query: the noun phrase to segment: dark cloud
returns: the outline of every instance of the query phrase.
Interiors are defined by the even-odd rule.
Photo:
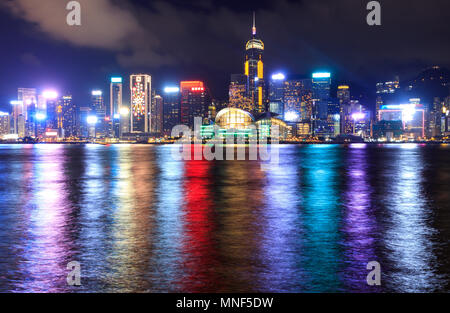
[[[39,67],[41,66],[41,62],[34,54],[30,53],[25,53],[21,55],[21,61],[26,65],[28,65],[34,67]]]

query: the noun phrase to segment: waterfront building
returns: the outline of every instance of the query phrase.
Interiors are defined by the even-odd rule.
[[[285,86],[285,80],[286,78],[284,74],[280,73],[272,75],[269,85],[269,111],[278,115],[284,118],[284,108]]]
[[[102,90],[93,90],[91,94],[91,107],[93,112],[97,118],[97,122],[95,128],[95,133],[97,138],[105,137],[108,135],[108,131],[109,117],[107,119],[106,112],[106,107]]]
[[[229,107],[238,108],[247,111],[253,111],[253,103],[251,98],[247,96],[248,76],[243,74],[231,74],[231,80],[229,88]]]
[[[58,111],[57,113],[58,105],[58,95],[56,92],[52,91],[44,91],[42,95],[43,95],[44,103],[42,104],[45,108],[46,112],[46,119],[45,128],[50,129],[58,129]]]
[[[379,121],[400,121],[402,125],[403,134],[405,139],[424,139],[426,130],[425,125],[426,109],[424,105],[417,103],[412,102],[405,104],[398,104],[384,105],[380,108],[379,113]]]
[[[6,112],[1,112],[0,110],[0,138],[1,140],[2,136],[10,134],[10,114]]]
[[[153,91],[152,95],[151,110],[151,133],[158,136],[161,136],[163,132],[163,100],[162,96],[158,95]]]
[[[180,108],[180,87],[168,87],[164,88],[163,101],[163,132],[165,136],[170,136],[173,128],[181,123],[180,116],[181,109]]]
[[[211,100],[208,93],[207,89],[202,81],[182,81],[180,84],[180,91],[181,95],[180,104],[180,116],[181,124],[186,125],[192,129],[193,129],[194,125],[194,118],[199,117],[203,119],[207,119],[208,115],[208,108],[211,104]]]
[[[251,101],[253,107],[251,111],[252,113],[257,114],[263,113],[266,109],[266,97],[265,93],[264,70],[263,56],[264,50],[264,44],[256,35],[256,31],[255,14],[253,18],[252,37],[246,44],[244,68],[244,73],[247,78],[247,96]]]
[[[312,83],[314,106],[313,114],[314,118],[314,134],[321,136],[329,136],[333,134],[332,130],[329,129],[328,122],[328,108],[330,100],[331,77],[330,73],[322,72],[324,73],[313,73],[312,78],[313,78]]]
[[[119,138],[121,132],[120,128],[121,120],[121,109],[123,105],[123,81],[122,77],[111,77],[110,84],[110,104],[109,111],[110,123],[111,135],[115,138]]]
[[[379,119],[379,111],[382,105],[396,104],[398,101],[400,90],[400,85],[398,76],[396,76],[394,80],[385,82],[378,82],[376,85],[376,118]]]
[[[146,74],[134,74],[130,76],[130,87],[131,97],[130,101],[131,105],[131,133],[150,133],[150,114],[151,110],[150,106],[151,98],[151,76]]]
[[[350,87],[347,85],[339,85],[337,92],[337,98],[339,103],[340,133],[344,135],[353,133],[352,124],[352,111],[350,103],[351,96],[350,91]]]

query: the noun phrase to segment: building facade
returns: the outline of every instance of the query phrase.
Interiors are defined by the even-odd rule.
[[[131,120],[130,124],[132,133],[149,133],[151,128],[150,126],[151,122],[150,116],[151,108],[150,109],[151,101],[151,76],[146,74],[134,74],[130,76],[130,87],[131,97],[130,101],[131,105]]]

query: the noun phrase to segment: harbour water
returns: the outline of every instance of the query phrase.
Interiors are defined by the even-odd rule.
[[[261,167],[260,161],[175,161],[171,155],[171,146],[133,145],[0,145],[0,292],[450,292],[450,146],[409,144],[383,145],[281,145],[278,166]],[[381,265],[381,286],[368,286],[366,265],[375,260]],[[67,263],[77,261],[81,266],[81,286],[68,286],[66,279],[68,274]]]

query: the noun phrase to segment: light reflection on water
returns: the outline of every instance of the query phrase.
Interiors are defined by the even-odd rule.
[[[170,146],[126,145],[120,146],[0,145],[0,257],[0,292],[182,292],[320,292],[449,291],[450,272],[449,265],[450,206],[448,193],[450,182],[450,148],[445,146],[393,145],[334,145],[280,146],[280,165],[262,168],[258,161],[172,161]],[[66,282],[66,263],[79,260],[82,267],[82,287],[69,287]],[[382,268],[382,287],[371,287],[366,285],[366,264],[371,261],[379,261]]]

